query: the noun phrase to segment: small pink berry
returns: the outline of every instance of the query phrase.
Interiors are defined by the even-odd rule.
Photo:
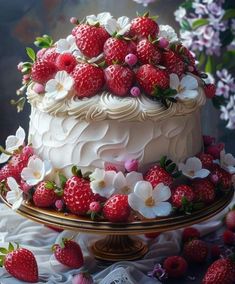
[[[166,38],[162,37],[159,39],[158,45],[160,48],[164,48],[163,49],[168,47],[169,46],[169,42]]]
[[[189,72],[193,72],[194,71],[194,67],[192,66],[188,66],[188,70]]]
[[[132,96],[136,97],[140,95],[140,93],[141,93],[139,88],[135,86],[131,88],[130,92]]]
[[[22,83],[22,84],[26,84],[30,79],[30,74],[25,74],[24,76],[23,74]]]
[[[63,208],[63,207],[64,204],[62,200],[58,199],[57,201],[56,199],[55,206],[58,210],[62,210]]]
[[[17,64],[17,68],[20,72],[23,68],[23,62],[19,62],[18,66]]]
[[[35,83],[33,87],[33,91],[37,93],[37,94],[41,94],[45,92],[45,89],[43,85],[38,83]]]
[[[126,54],[125,61],[128,65],[132,66],[136,64],[138,60],[137,56],[134,54],[131,53],[127,55]]]
[[[75,17],[71,17],[70,19],[70,23],[75,25],[79,25],[77,24],[79,23],[77,18]]]
[[[94,283],[92,278],[90,274],[86,273],[82,272],[84,273],[80,273],[74,276],[72,280],[72,284],[92,284]]]
[[[93,202],[91,202],[89,206],[90,211],[95,212],[93,213],[97,213],[101,211],[101,206],[99,202],[95,201]]]
[[[125,169],[129,172],[133,171],[137,171],[138,169],[138,161],[135,159],[131,159],[126,161],[125,162]]]
[[[214,174],[210,176],[210,179],[212,183],[216,185],[218,183],[219,179],[219,177],[215,174]]]
[[[37,59],[42,59],[44,55],[47,50],[47,48],[43,48],[39,50],[36,55]]]

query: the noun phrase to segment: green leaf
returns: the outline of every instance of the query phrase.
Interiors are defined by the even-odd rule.
[[[181,29],[182,28],[184,30],[191,30],[192,29],[188,20],[184,19],[180,22]]]
[[[48,48],[52,46],[53,45],[53,41],[51,37],[47,35],[43,35],[42,37],[37,37],[35,41],[34,42],[35,45],[40,48]]]
[[[62,188],[64,188],[65,184],[67,180],[67,179],[63,174],[59,173],[59,177],[60,183]]]
[[[3,254],[7,254],[8,252],[9,251],[5,248],[0,248],[0,252]]]
[[[165,164],[167,159],[167,156],[162,156],[159,162],[161,167],[164,168],[165,168]]]
[[[192,24],[192,28],[195,29],[199,28],[199,27],[209,24],[209,20],[207,19],[205,19],[201,18],[203,19],[198,19],[193,22]]]
[[[34,62],[36,59],[36,55],[33,49],[29,47],[26,47],[26,52],[30,59]]]
[[[231,51],[227,51],[223,53],[223,57],[221,61],[222,61],[221,66],[217,66],[217,70],[222,69],[224,67],[226,67],[226,69],[231,69],[235,67],[235,50],[229,50]]]
[[[11,252],[15,250],[14,245],[10,242],[8,246],[8,251]]]
[[[186,1],[180,5],[182,7],[186,9],[187,10],[192,8],[193,0],[188,0]]]
[[[5,258],[5,255],[0,255],[0,267],[3,267],[4,262]]]
[[[205,68],[205,72],[208,73],[213,73],[212,58],[211,56],[208,56]]]
[[[199,66],[201,67],[205,64],[206,58],[205,53],[203,52],[201,52],[199,56]]]
[[[50,181],[46,181],[45,188],[47,189],[51,189],[49,190],[54,189],[55,185],[54,183]]]
[[[222,21],[230,19],[235,18],[235,9],[230,9],[226,10],[226,11],[222,19]]]
[[[220,33],[220,40],[222,43],[222,47],[224,47],[228,45],[233,41],[234,37],[233,33],[232,33],[231,29],[229,29],[225,31]]]
[[[225,104],[226,101],[224,97],[220,96],[214,96],[212,100],[212,102],[215,108],[220,109],[220,106]]]
[[[166,167],[166,171],[169,173],[171,173],[176,169],[176,165],[177,164],[174,163],[170,164],[170,165]]]

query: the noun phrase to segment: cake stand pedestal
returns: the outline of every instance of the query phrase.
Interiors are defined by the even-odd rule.
[[[184,214],[158,218],[153,220],[135,221],[128,223],[113,223],[105,221],[92,221],[85,217],[80,217],[73,214],[64,213],[53,210],[37,208],[30,203],[24,202],[16,212],[27,218],[42,224],[53,227],[63,229],[88,233],[101,234],[106,235],[106,237],[91,244],[91,249],[98,260],[113,262],[124,260],[133,260],[141,258],[147,253],[148,249],[147,245],[139,238],[133,238],[128,235],[138,235],[148,233],[170,231],[189,226],[207,220],[226,208],[233,198],[234,194],[234,188],[225,193],[212,204],[202,209],[196,211],[189,215]],[[0,195],[1,200],[8,206],[12,207],[5,199],[4,195]]]

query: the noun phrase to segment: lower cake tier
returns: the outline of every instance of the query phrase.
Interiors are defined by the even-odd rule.
[[[52,116],[33,107],[30,118],[29,140],[38,155],[43,159],[50,160],[54,169],[61,170],[65,175],[70,176],[71,166],[76,165],[83,171],[94,170],[94,168],[104,168],[105,163],[111,163],[123,167],[126,160],[131,159],[138,159],[140,168],[138,169],[143,172],[152,164],[160,160],[162,156],[166,155],[176,163],[183,161],[188,157],[193,156],[202,150],[202,140],[200,116],[200,109],[189,114],[180,116],[176,116],[158,121],[148,120],[142,122],[136,121],[123,121],[107,120],[88,122],[79,120],[72,116]]]

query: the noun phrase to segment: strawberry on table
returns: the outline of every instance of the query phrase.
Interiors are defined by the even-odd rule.
[[[133,83],[134,78],[134,74],[132,70],[127,67],[115,64],[116,65],[111,65],[107,67],[104,71],[105,81],[106,81],[106,85],[109,91],[118,96],[124,96],[128,94]]]
[[[74,88],[78,97],[81,98],[86,97],[90,97],[94,95],[101,90],[103,86],[105,81],[104,78],[104,73],[102,69],[98,67],[85,63],[83,63],[76,66],[71,74],[74,79],[75,83],[74,84]]]
[[[233,284],[235,280],[235,265],[233,261],[227,258],[221,258],[212,263],[208,269],[203,279],[202,284]]]
[[[38,278],[38,266],[35,257],[32,252],[27,249],[18,247],[15,249],[13,245],[9,243],[8,249],[2,248],[0,250],[0,265],[5,267],[9,274],[18,279],[27,282],[33,283],[37,283],[39,279]]]
[[[75,214],[80,215],[84,215],[89,211],[90,203],[94,201],[95,201],[95,197],[91,190],[90,186],[90,182],[82,178],[75,176],[73,176],[66,181],[64,189],[63,199],[65,204],[69,211]]]
[[[129,205],[128,202],[128,195],[118,194],[116,194],[108,199],[104,205],[103,210],[103,212],[104,218],[111,222],[126,222],[128,219],[130,215],[131,210]]]
[[[167,275],[171,278],[179,278],[185,275],[186,271],[187,271],[188,265],[186,261],[183,257],[179,256],[171,256],[167,258],[166,258],[163,264],[163,267],[166,271]]]
[[[52,250],[54,253],[55,258],[61,263],[71,268],[76,269],[80,268],[84,263],[83,255],[80,247],[79,244],[74,241],[69,239],[63,238],[61,242],[61,244],[55,244],[52,246]]]
[[[205,261],[208,255],[208,249],[207,245],[204,241],[200,240],[192,240],[192,241],[185,243],[183,250],[183,254],[186,259],[190,262],[197,263],[201,263]]]
[[[231,210],[226,214],[225,219],[225,223],[228,229],[234,231],[235,231],[235,206],[233,206],[232,210]]]
[[[184,229],[182,233],[182,240],[184,243],[190,241],[194,239],[199,239],[200,237],[200,232],[195,228],[192,227],[188,227]]]

